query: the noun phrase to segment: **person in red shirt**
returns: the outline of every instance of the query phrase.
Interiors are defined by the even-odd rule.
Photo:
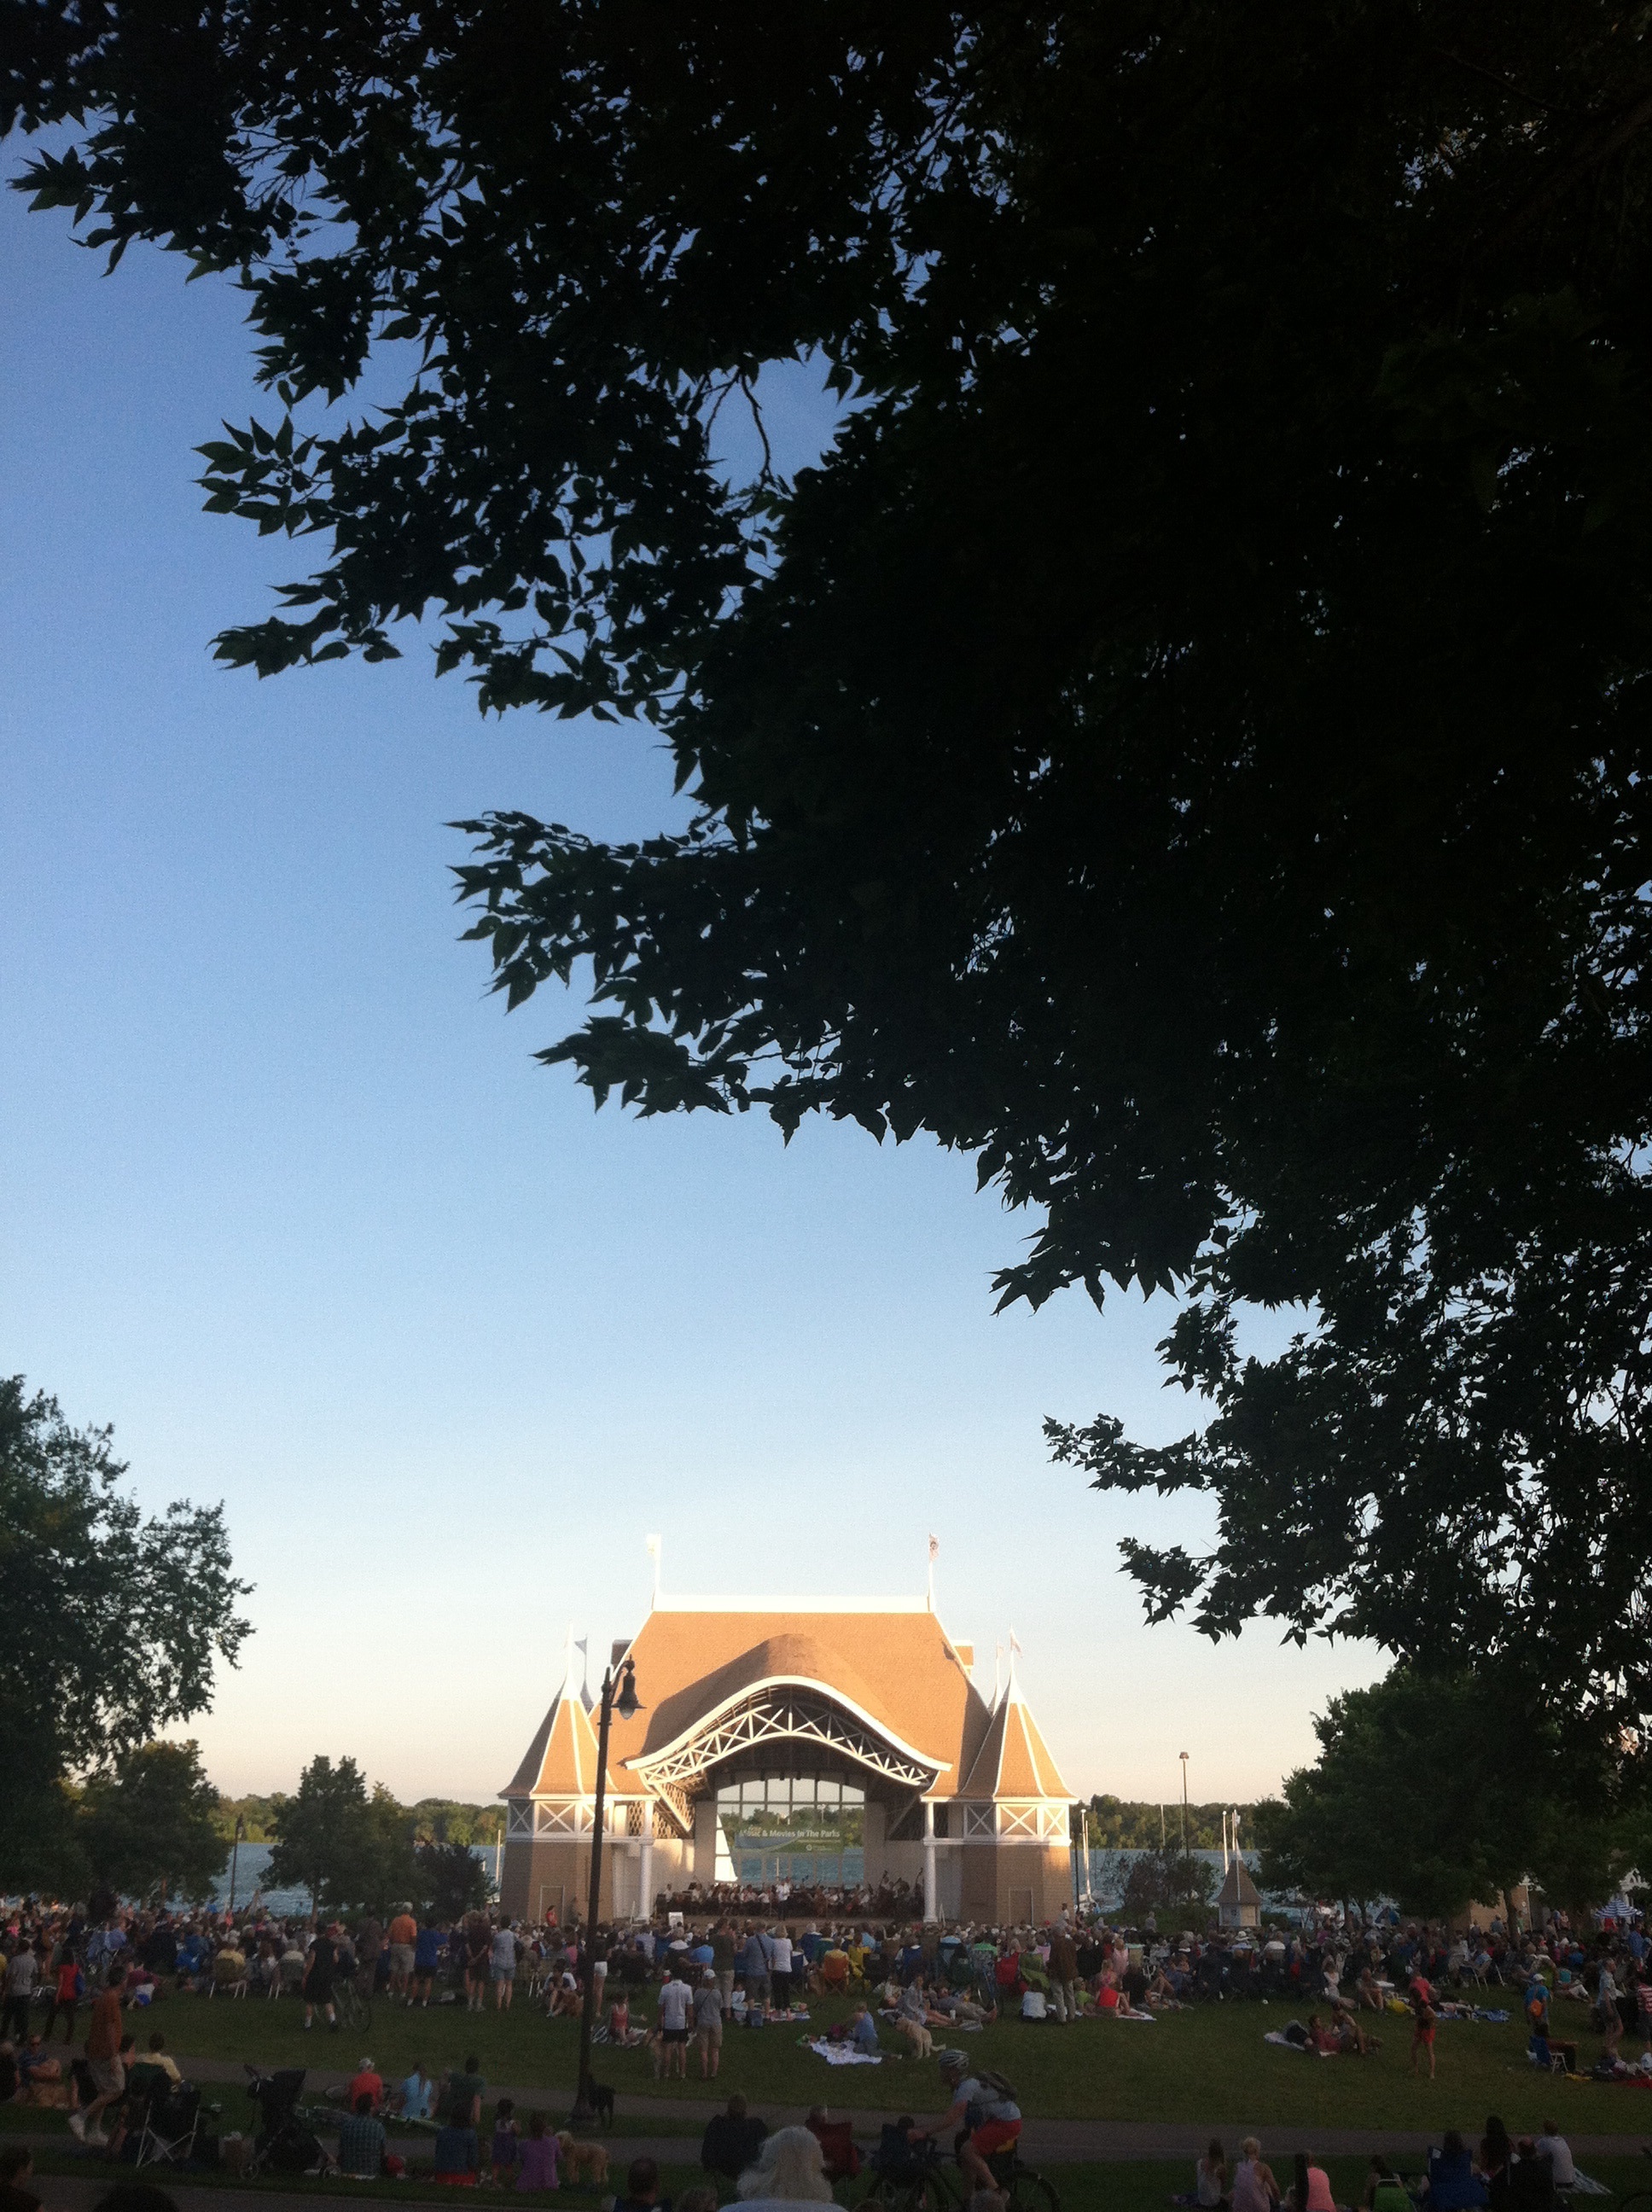
[[[53,1993],[43,2033],[45,2040],[49,2041],[58,2018],[62,2014],[65,2024],[65,2045],[72,2043],[75,2018],[78,2002],[85,1992],[84,1975],[72,1955],[67,1955],[57,1968]]]
[[[370,2112],[376,2115],[381,2112],[385,2094],[385,2086],[371,2057],[363,2057],[357,2073],[349,2082],[343,2100],[347,2110],[353,2112],[360,2111],[358,2100],[364,2094],[371,2100]]]

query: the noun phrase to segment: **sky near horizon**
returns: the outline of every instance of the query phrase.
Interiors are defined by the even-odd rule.
[[[507,1780],[557,1681],[569,1624],[598,1652],[639,1625],[650,1589],[645,1535],[664,1535],[665,1587],[681,1595],[914,1595],[938,1536],[937,1609],[989,1680],[993,1643],[1017,1632],[1023,1686],[1074,1790],[1173,1799],[1186,1749],[1194,1800],[1254,1798],[1314,1753],[1310,1713],[1382,1668],[1369,1647],[1284,1646],[1267,1626],[1216,1649],[1180,1624],[1147,1629],[1115,1549],[1126,1531],[1199,1543],[1211,1524],[1197,1503],[1102,1499],[1046,1456],[1041,1420],[1116,1412],[1146,1441],[1191,1425],[1152,1356],[1170,1309],[1114,1293],[1100,1316],[1080,1292],[994,1316],[989,1280],[1032,1227],[976,1191],[969,1160],[815,1122],[787,1148],[759,1116],[632,1121],[531,1058],[580,1008],[544,992],[507,1020],[451,898],[456,817],[519,805],[604,836],[646,832],[681,817],[653,735],[525,716],[484,723],[459,679],[434,681],[427,640],[388,667],[338,664],[262,684],[212,664],[212,634],[268,611],[267,586],[307,572],[313,550],[201,513],[193,447],[258,408],[237,294],[138,250],[113,275],[9,190],[0,194],[0,994],[10,1049],[0,1109],[0,1358],[82,1422],[111,1421],[143,1502],[223,1499],[256,1633],[192,1732],[226,1790],[288,1790],[313,1753],[349,1753],[400,1795],[487,1798]],[[782,455],[807,455],[829,421],[816,376],[774,380],[768,426]]]

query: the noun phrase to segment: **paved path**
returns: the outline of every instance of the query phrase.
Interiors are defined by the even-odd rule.
[[[1369,2156],[1376,2152],[1420,2160],[1436,2138],[1428,2132],[1398,2129],[1341,2129],[1256,2120],[1250,2123],[1183,2124],[1154,2121],[1032,2119],[1024,2123],[1022,2153],[1031,2164],[1196,2159],[1213,2136],[1232,2147],[1246,2134],[1255,2133],[1276,2157],[1309,2148],[1330,2156]],[[673,2164],[697,2164],[701,2131],[714,2106],[695,2098],[628,2099],[625,2118],[687,2124],[682,2135],[614,2136],[608,2142],[616,2166],[641,2154]],[[1647,2135],[1569,2135],[1574,2152],[1581,2160],[1638,2155],[1652,2135],[1652,2112]],[[491,2095],[511,2095],[520,2115],[539,2106],[560,2116],[571,2095],[570,2088],[489,2084]],[[183,2060],[196,2081],[227,2084],[245,2081],[244,2069],[234,2063],[200,2057]],[[346,2085],[349,2073],[319,2065],[307,2069],[307,2094]],[[897,2114],[859,2109],[848,2113],[858,2136],[875,2140],[880,2125]],[[803,2123],[806,2107],[756,2106],[771,2127]],[[62,2144],[63,2137],[41,2136],[36,2141]]]

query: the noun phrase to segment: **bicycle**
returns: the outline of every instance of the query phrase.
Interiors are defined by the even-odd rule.
[[[878,2207],[878,2212],[963,2212],[971,2192],[962,2174],[944,2164],[938,2147],[931,2144],[914,2158],[912,2171],[894,2177],[877,2171],[859,2204]],[[1061,2212],[1059,2194],[1048,2179],[1022,2161],[1017,2150],[1013,2148],[988,2157],[986,2162],[995,2185],[1005,2192],[1010,2212]]]
[[[354,1976],[341,1976],[334,1985],[332,1995],[335,2011],[340,2027],[365,2034],[371,2024],[373,2005],[362,1996]]]

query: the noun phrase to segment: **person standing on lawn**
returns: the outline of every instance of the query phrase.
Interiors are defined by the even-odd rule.
[[[70,2130],[77,2138],[100,2148],[107,2142],[106,2134],[96,2124],[103,2111],[124,2094],[126,2074],[120,2056],[122,2036],[121,1993],[125,1978],[121,1968],[111,1969],[106,1986],[91,2006],[86,2050],[88,2065],[96,2094],[91,2104],[70,2114]]]
[[[720,2071],[723,2024],[722,1998],[714,1968],[708,1965],[702,1971],[701,1981],[693,1995],[694,2021],[702,2079],[714,2078]]]
[[[418,1934],[417,1924],[410,1908],[404,1905],[392,1918],[387,1932],[391,1971],[390,1990],[392,1996],[406,2002],[410,2001],[410,1985]]]
[[[1052,1929],[1047,1967],[1051,2008],[1058,2023],[1068,2024],[1079,2017],[1077,1950],[1064,1919]]]
[[[303,2030],[312,2029],[316,2008],[322,2008],[331,2033],[339,2027],[332,1994],[339,1967],[339,1953],[331,1926],[317,1933],[308,1953],[303,1984],[305,2007]]]
[[[439,1971],[446,1941],[442,1930],[433,1923],[421,1928],[417,1934],[409,2004],[417,2003],[422,2008],[428,2008],[436,1974]]]
[[[59,2014],[64,2019],[66,2045],[72,2043],[75,2019],[78,2003],[86,1992],[82,1971],[65,1942],[56,1970],[52,1997],[43,2031],[45,2039],[49,2041]]]
[[[1429,2079],[1436,2077],[1436,2058],[1435,2045],[1437,2016],[1432,2004],[1419,1993],[1413,1996],[1412,2005],[1414,2023],[1411,2050],[1410,2069],[1413,2075],[1418,2074],[1419,2052],[1426,2051]]]
[[[671,1976],[661,1989],[659,2002],[658,2020],[663,2044],[663,2070],[667,2078],[673,2071],[686,2080],[686,2051],[693,2000],[689,1988],[672,1968]]]
[[[490,1971],[496,2011],[509,2009],[513,1999],[519,1952],[518,1940],[508,1920],[505,1920],[494,1933],[491,1944]]]

